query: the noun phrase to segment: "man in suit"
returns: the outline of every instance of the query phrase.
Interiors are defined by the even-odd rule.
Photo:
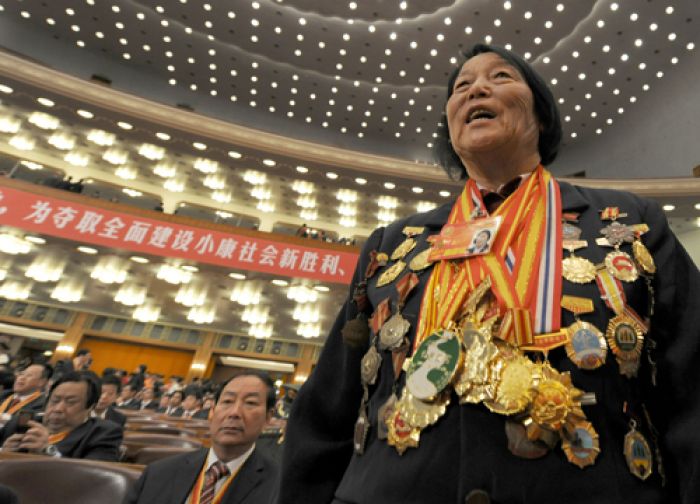
[[[102,378],[101,387],[102,391],[99,399],[92,413],[92,417],[111,421],[123,427],[126,422],[126,416],[115,409],[114,405],[119,395],[121,387],[121,381],[116,375],[108,375]]]
[[[158,461],[148,466],[125,500],[124,504],[167,504],[195,500],[202,503],[208,503],[221,494],[221,504],[270,504],[276,495],[278,469],[276,464],[255,449],[255,442],[272,413],[275,399],[274,385],[266,375],[253,371],[243,371],[230,379],[220,388],[210,425],[211,449],[206,448]]]
[[[21,451],[58,457],[77,458],[110,461],[117,461],[119,457],[119,448],[123,435],[123,429],[112,422],[89,417],[101,393],[101,386],[89,373],[68,372],[52,385],[48,397],[42,423],[31,420],[27,423],[28,430],[24,432],[16,416],[0,430],[0,442],[3,442],[2,451]]]
[[[43,390],[52,373],[52,369],[50,365],[45,363],[36,363],[28,366],[23,370],[17,374],[12,391],[0,399],[0,412],[1,416],[9,420],[10,416],[22,410],[39,411],[43,410],[45,397],[43,393]]]
[[[185,396],[181,406],[171,413],[171,416],[187,418],[191,418],[201,410],[202,400],[202,394],[197,388],[189,388],[184,391]]]
[[[142,398],[139,409],[144,410],[157,410],[159,406],[159,398],[156,398],[154,390],[151,386],[143,389]]]
[[[181,417],[183,411],[181,406],[184,399],[184,391],[180,390],[177,390],[171,393],[168,405],[163,412],[169,416]]]
[[[129,409],[138,410],[140,407],[140,401],[136,397],[137,390],[131,385],[128,384],[123,386],[119,399],[117,403],[117,407],[125,409]]]

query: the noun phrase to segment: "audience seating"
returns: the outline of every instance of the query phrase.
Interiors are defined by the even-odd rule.
[[[185,437],[197,437],[197,433],[193,430],[185,429],[169,425],[142,425],[133,430],[133,432],[142,433],[148,433],[172,435],[177,435]],[[131,425],[126,425],[128,430],[132,431]]]
[[[188,452],[193,450],[193,448],[175,447],[167,446],[147,446],[139,449],[133,456],[133,463],[138,464],[147,465],[158,460]]]
[[[150,433],[146,434],[127,432],[124,435],[123,445],[125,449],[123,457],[123,461],[128,462],[133,462],[136,454],[140,449],[147,447],[176,447],[181,448],[194,449],[202,447],[203,443],[196,439],[177,435],[155,434]]]
[[[131,485],[139,478],[142,467],[88,460],[62,459],[24,454],[4,453],[0,457],[0,482],[14,491],[22,504],[64,504],[69,503],[92,504],[121,504]]]

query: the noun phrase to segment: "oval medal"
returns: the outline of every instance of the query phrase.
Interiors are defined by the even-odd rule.
[[[653,258],[648,250],[644,244],[639,240],[635,240],[632,246],[633,252],[634,257],[641,267],[644,272],[648,274],[654,274],[656,271],[656,267]]]
[[[562,443],[562,447],[569,462],[582,468],[593,464],[600,451],[598,435],[590,422],[582,421],[575,425],[571,431],[570,437],[564,437]]]
[[[644,436],[633,428],[631,431],[626,434],[624,441],[624,454],[630,471],[633,475],[642,480],[646,480],[651,475],[653,467],[653,459],[652,452]]]
[[[596,270],[595,266],[592,262],[585,258],[571,255],[562,261],[562,269],[563,277],[573,283],[582,284],[588,283],[596,279]]]
[[[484,405],[491,411],[498,414],[509,415],[523,411],[532,400],[534,393],[534,386],[539,379],[535,365],[526,357],[517,355],[510,359],[505,361],[499,377],[494,399],[484,401]]]
[[[379,277],[377,283],[377,287],[381,287],[390,283],[394,281],[406,267],[406,263],[402,261],[397,261],[397,262],[384,271]]]
[[[361,379],[363,384],[368,385],[372,385],[375,383],[382,360],[380,355],[374,345],[372,344],[361,360]]]
[[[416,245],[416,240],[410,237],[408,237],[393,251],[390,257],[392,260],[396,260],[401,259],[407,255]]]
[[[451,383],[460,364],[461,352],[461,341],[454,332],[446,330],[439,330],[434,332],[422,341],[416,350],[407,371],[406,386],[413,397],[420,400],[430,400],[435,397]]]
[[[432,248],[428,248],[419,253],[410,260],[409,266],[411,270],[415,272],[420,271],[428,267],[432,263],[428,259]]]
[[[629,282],[634,282],[639,276],[636,266],[632,258],[627,253],[617,250],[607,254],[605,258],[605,265],[607,270],[616,278],[622,281]]]
[[[565,347],[568,356],[579,368],[590,370],[598,368],[605,363],[607,352],[607,345],[603,333],[590,323],[581,321],[578,321],[567,328],[569,339]]]

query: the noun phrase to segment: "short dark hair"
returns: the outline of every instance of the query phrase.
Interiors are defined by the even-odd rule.
[[[63,375],[55,382],[52,385],[49,392],[48,399],[50,399],[55,389],[63,383],[74,382],[78,383],[83,382],[87,384],[87,392],[86,409],[92,408],[98,401],[101,394],[101,385],[90,372],[71,371]]]
[[[236,372],[227,380],[220,385],[215,394],[215,405],[218,404],[221,394],[225,387],[232,381],[240,377],[249,376],[254,376],[261,380],[267,389],[266,400],[266,409],[270,409],[273,408],[276,400],[276,394],[274,384],[272,380],[267,373],[254,370],[241,370]]]
[[[101,382],[102,386],[107,385],[113,385],[116,387],[117,393],[120,393],[122,389],[122,384],[120,378],[113,374],[111,374],[102,378]]]
[[[38,360],[30,363],[27,367],[34,365],[42,367],[42,371],[41,378],[48,380],[52,377],[53,373],[53,367],[47,362],[43,360]]]
[[[492,52],[498,55],[519,71],[533,94],[535,113],[541,127],[538,143],[538,149],[543,166],[551,164],[557,156],[562,136],[562,128],[559,112],[554,98],[544,79],[535,71],[533,67],[518,55],[501,47],[484,44],[477,44],[462,54],[462,59],[449,76],[446,103],[452,95],[455,82],[464,63],[470,59],[480,54]],[[468,177],[467,172],[451,143],[449,135],[449,128],[444,105],[442,115],[436,134],[433,150],[436,160],[453,180],[462,180]]]
[[[92,352],[88,349],[81,349],[76,352],[75,357],[78,357],[86,355],[91,353]]]
[[[181,399],[182,401],[185,397],[185,394],[183,390],[176,390],[171,393],[170,394],[171,399],[175,394],[179,394],[181,395]]]

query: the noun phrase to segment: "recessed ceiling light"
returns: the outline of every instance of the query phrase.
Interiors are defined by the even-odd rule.
[[[197,267],[190,265],[184,265],[180,267],[182,269],[189,272],[195,272],[199,271]]]
[[[285,280],[279,279],[274,279],[270,282],[273,284],[277,286],[281,286],[281,287],[289,285],[287,284],[289,283]]]
[[[439,192],[439,195],[442,197],[448,197],[450,196],[450,192],[445,190],[443,190]]]
[[[44,244],[47,242],[44,238],[36,236],[31,235],[27,235],[23,238],[27,241],[37,244]]]
[[[263,162],[266,166],[272,167],[276,165],[276,163],[274,160],[270,159],[264,159]]]
[[[246,275],[239,273],[231,272],[228,276],[233,279],[240,280],[244,280],[246,277]]]
[[[207,145],[203,143],[199,142],[193,142],[193,147],[198,150],[205,150],[207,149]]]
[[[118,127],[123,128],[121,129],[129,130],[133,129],[133,126],[129,123],[122,121],[118,121],[120,122],[117,122]]]
[[[94,116],[95,115],[91,112],[86,110],[80,109],[75,112],[80,116],[87,119],[92,119]]]
[[[299,166],[296,167],[296,171],[300,173],[308,173],[308,171],[309,171],[307,167],[299,165]]]
[[[130,260],[137,263],[144,264],[149,263],[149,261],[147,258],[139,256],[132,256],[131,255]]]
[[[694,205],[694,207],[696,210],[700,210],[700,203],[698,203]]]
[[[327,172],[326,174],[327,178],[334,180],[338,178],[338,174],[333,172]]]
[[[396,187],[394,183],[390,182],[385,182],[384,185],[385,188],[391,190],[392,190]]]
[[[359,177],[355,179],[355,182],[360,185],[365,185],[367,182],[367,180],[363,178]]]
[[[98,253],[98,250],[94,248],[86,246],[81,246],[77,247],[78,252],[79,251],[86,254],[93,255]]]
[[[157,132],[156,135],[156,137],[162,140],[166,141],[170,140],[171,136],[169,134],[162,132]]]
[[[48,107],[52,107],[56,104],[53,101],[47,98],[43,97],[39,97],[38,99],[37,97],[37,102],[44,106]]]
[[[11,94],[14,91],[13,88],[3,84],[0,84],[0,92],[7,94]]]
[[[414,186],[412,189],[413,192],[419,194],[423,193],[423,188],[422,188],[418,186]]]
[[[675,205],[669,204],[665,204],[667,205],[663,205],[662,207],[664,211],[668,211],[669,212],[675,210]]]

